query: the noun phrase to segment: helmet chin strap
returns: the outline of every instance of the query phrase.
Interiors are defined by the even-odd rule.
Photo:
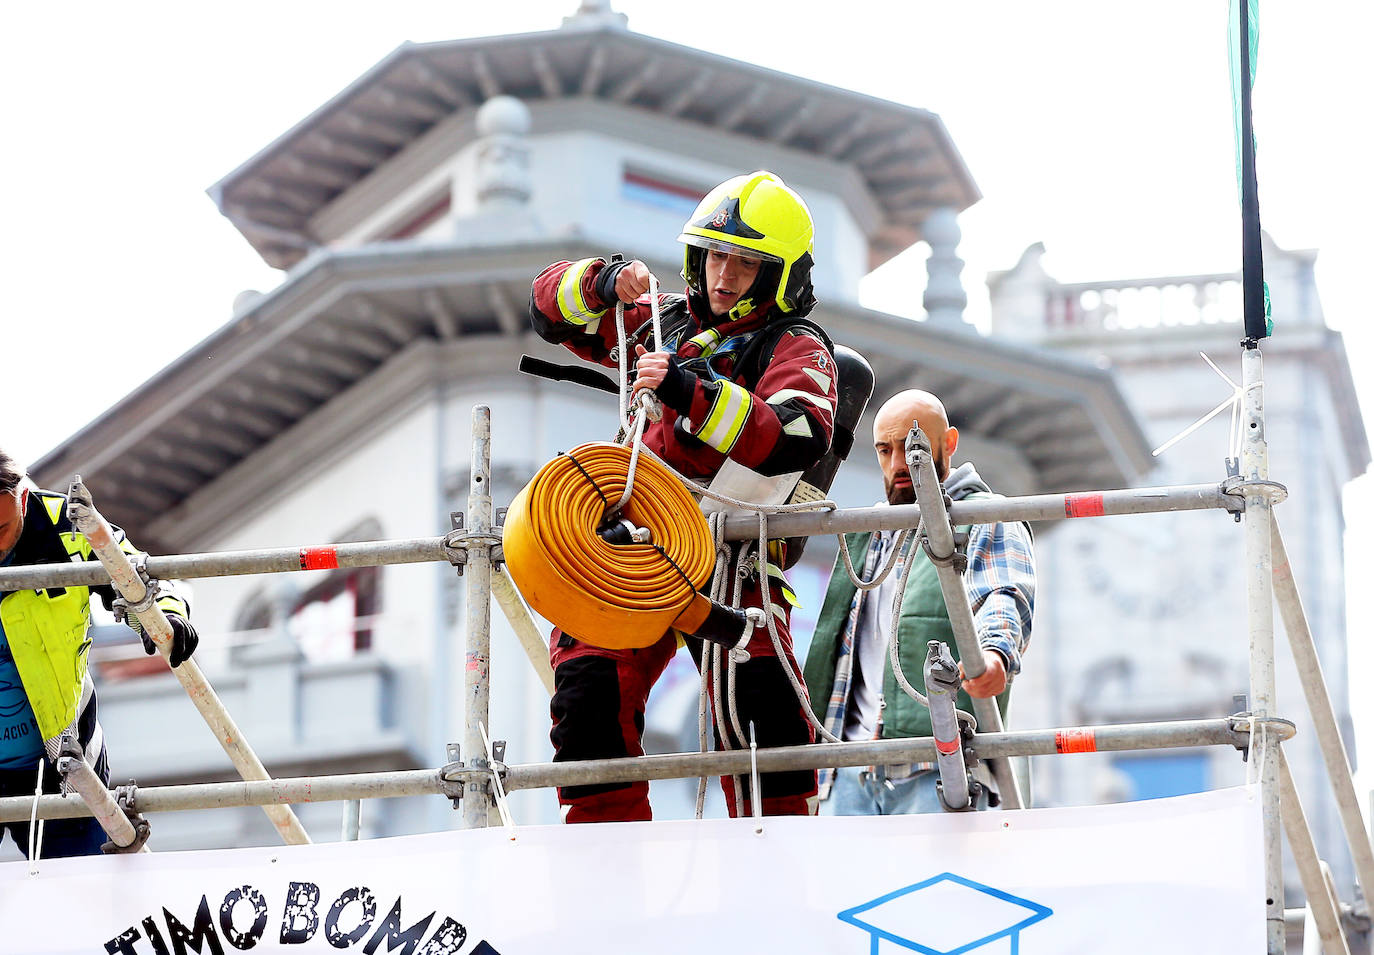
[[[740,319],[752,313],[755,309],[754,300],[750,297],[741,297],[726,315],[726,320],[729,321]]]

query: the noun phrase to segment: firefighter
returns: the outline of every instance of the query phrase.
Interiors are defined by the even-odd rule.
[[[60,792],[61,780],[54,765],[65,740],[75,739],[84,757],[108,788],[110,775],[103,731],[98,721],[94,687],[88,670],[90,594],[94,590],[109,610],[118,596],[110,584],[95,587],[71,586],[0,593],[0,796],[32,795],[40,771],[44,793]],[[33,487],[14,460],[0,449],[0,567],[95,559],[90,544],[72,527],[66,496]],[[99,854],[107,836],[92,817],[45,821],[41,855],[48,858]],[[174,636],[170,663],[174,668],[190,658],[199,642],[184,599],[169,590],[156,603],[167,614]],[[29,823],[3,824],[26,857],[29,851]],[[126,554],[139,555],[117,527],[114,534]],[[151,640],[143,635],[145,651],[156,652]]]
[[[623,303],[627,340],[637,363],[633,389],[651,389],[663,403],[662,419],[646,426],[643,444],[682,473],[730,497],[751,501],[784,502],[803,472],[827,453],[833,430],[837,389],[834,359],[826,333],[804,317],[816,306],[811,280],[814,226],[805,201],[774,174],[761,171],[730,179],[708,192],[683,228],[685,295],[659,293],[663,351],[653,351],[648,267],[641,261],[596,258],[553,263],[534,279],[530,313],[535,330],[547,341],[563,344],[584,359],[614,367],[618,335],[613,314],[617,302]],[[554,628],[550,650],[556,685],[551,707],[555,762],[643,755],[644,703],[679,643],[673,630],[650,647],[634,650],[604,650]],[[814,732],[784,667],[798,675],[788,623],[791,595],[782,576],[780,542],[769,549],[769,596],[784,655],[779,660],[767,628],[756,628],[746,648],[751,658],[736,669],[739,726],[754,725],[759,747],[814,743]],[[650,820],[647,782],[568,786],[558,794],[567,822]],[[762,775],[762,813],[773,815],[812,814],[815,806],[816,774],[806,770]],[[742,593],[745,607],[764,606],[757,573]],[[737,810],[733,779],[722,777],[730,814]],[[717,747],[749,745],[730,733],[724,742],[717,731]],[[740,797],[746,816],[753,811],[747,779]],[[701,644],[690,638],[685,641],[701,667]]]

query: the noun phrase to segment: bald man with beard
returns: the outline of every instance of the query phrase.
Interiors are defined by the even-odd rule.
[[[932,736],[929,711],[898,687],[888,655],[893,601],[905,562],[914,561],[901,602],[898,637],[902,675],[922,693],[928,640],[943,640],[957,661],[959,654],[934,567],[912,533],[892,571],[879,587],[865,592],[853,584],[838,554],[804,668],[812,704],[825,707],[824,723],[829,731],[846,741]],[[1019,673],[1030,636],[1035,588],[1031,529],[1020,522],[961,526],[955,530],[969,561],[964,579],[986,668],[980,678],[964,681],[956,705],[971,713],[972,697],[996,698],[1005,720],[1010,681]],[[874,447],[883,475],[887,505],[915,504],[915,491],[905,458],[905,440],[914,420],[929,439],[936,471],[951,501],[995,497],[969,461],[950,471],[959,436],[937,396],[913,389],[893,396],[879,410],[874,421]],[[881,815],[941,810],[936,784],[940,774],[933,763],[823,769],[820,778],[821,815]],[[844,544],[854,565],[868,581],[887,563],[898,531],[846,535]],[[985,789],[974,804],[980,809],[996,803],[996,795]],[[980,779],[990,786],[990,776],[982,772]]]

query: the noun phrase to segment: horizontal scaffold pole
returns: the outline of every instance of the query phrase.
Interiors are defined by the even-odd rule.
[[[444,537],[337,544],[321,546],[263,549],[147,557],[144,567],[151,577],[168,580],[374,566],[449,560]],[[0,592],[53,586],[89,586],[109,583],[109,576],[98,563],[88,562],[0,568]]]
[[[1211,509],[1240,510],[1244,506],[1240,498],[1226,492],[1221,484],[1201,484],[981,499],[954,503],[948,513],[953,525],[1022,521],[1038,521]],[[828,535],[916,527],[920,517],[919,504],[780,513],[769,517],[769,534],[778,537]],[[724,535],[729,540],[757,539],[757,520],[752,514],[727,518]]]
[[[141,813],[439,794],[454,798],[466,782],[489,779],[489,771],[454,766],[434,769],[139,788],[132,794],[131,809]],[[974,735],[972,745],[980,757],[1028,756],[1221,745],[1242,749],[1249,746],[1250,719],[1241,717],[1219,719],[1126,724]],[[507,791],[596,783],[666,779],[750,773],[751,753],[743,751],[671,754],[572,762],[505,765],[502,780]],[[760,772],[927,761],[935,762],[934,741],[929,737],[768,748],[756,750]],[[79,798],[45,795],[36,800],[39,818],[74,818],[91,814]],[[34,806],[34,797],[0,797],[0,823],[27,820]],[[1269,741],[1283,741],[1294,735],[1292,723],[1272,719],[1265,724]]]
[[[144,569],[154,578],[168,580],[444,561],[461,563],[466,554],[443,537],[147,557]],[[1244,505],[1218,483],[989,499],[954,503],[949,515],[955,524],[1032,521],[1208,509],[1238,510]],[[915,504],[776,514],[769,517],[770,534],[777,537],[827,535],[915,527],[921,513]],[[0,592],[58,586],[91,586],[109,583],[109,576],[98,563],[86,562],[0,568]],[[753,514],[728,518],[724,537],[734,540],[757,539],[758,525]]]

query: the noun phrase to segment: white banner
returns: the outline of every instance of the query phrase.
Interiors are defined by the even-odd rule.
[[[443,955],[540,955],[578,953],[883,953],[1056,955],[1182,951],[1253,955],[1265,946],[1260,810],[1255,789],[1239,789],[1101,807],[889,817],[767,818],[759,834],[752,819],[591,825],[460,832],[309,846],[222,850],[44,861],[32,875],[26,862],[0,864],[0,951],[17,955],[118,952],[124,955],[232,955],[236,951]]]

